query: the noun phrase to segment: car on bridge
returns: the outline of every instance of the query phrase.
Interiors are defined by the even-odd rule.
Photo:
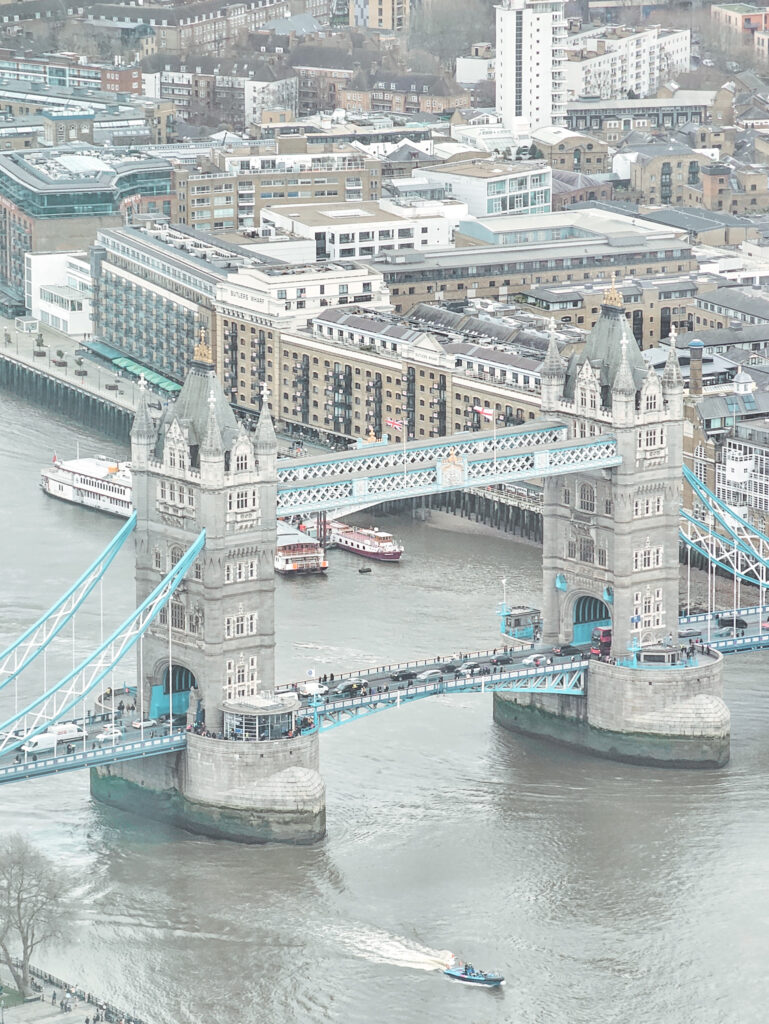
[[[440,669],[428,669],[419,674],[416,679],[421,682],[432,682],[440,680],[443,676],[443,671]]]
[[[331,693],[331,697],[346,697],[359,695],[363,690],[370,685],[369,680],[359,677],[354,679],[350,679],[342,681],[336,685]]]
[[[581,649],[581,648],[569,643],[566,643],[553,647],[552,652],[554,656],[582,657],[586,656],[586,652]]]
[[[138,730],[142,728],[152,728],[158,726],[158,721],[155,719],[138,719],[131,723],[133,728]]]
[[[735,629],[748,629],[748,622],[742,618],[730,615],[719,615],[716,620],[717,626],[723,628],[727,627]]]
[[[449,660],[449,661],[438,663],[437,667],[444,673],[455,672],[459,667],[459,663],[455,661]]]
[[[390,680],[397,682],[413,680],[417,678],[417,673],[412,670],[405,669],[403,670],[398,670],[390,675]]]
[[[507,665],[513,663],[514,659],[512,654],[506,652],[493,656],[490,660],[491,665]]]
[[[115,726],[108,726],[94,737],[94,742],[100,745],[112,745],[123,739],[123,730]]]
[[[702,631],[700,628],[692,627],[680,628],[677,633],[679,639],[687,639],[702,638]]]

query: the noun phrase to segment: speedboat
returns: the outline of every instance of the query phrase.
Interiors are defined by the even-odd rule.
[[[494,972],[482,972],[469,963],[463,963],[455,958],[453,962],[444,969],[443,973],[447,976],[456,980],[485,987],[498,987],[504,982],[504,978],[501,974]]]

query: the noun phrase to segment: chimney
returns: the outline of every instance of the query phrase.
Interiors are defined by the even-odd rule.
[[[699,340],[695,338],[689,345],[690,364],[689,379],[689,395],[693,397],[701,397],[703,393],[702,360],[704,344]]]

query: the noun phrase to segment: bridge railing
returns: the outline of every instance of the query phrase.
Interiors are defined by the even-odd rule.
[[[756,605],[741,607],[736,609],[714,610],[710,612],[696,613],[684,616],[679,616],[679,624],[683,624],[712,621],[718,618],[724,618],[752,616],[758,615],[763,618],[763,616],[769,614],[769,605]]]

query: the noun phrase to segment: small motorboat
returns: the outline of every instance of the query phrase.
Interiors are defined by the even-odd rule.
[[[452,979],[485,987],[498,987],[504,982],[504,978],[501,974],[494,972],[482,972],[469,963],[464,963],[455,958],[451,964],[444,969],[443,973]]]
[[[372,572],[372,571],[371,567],[362,567],[358,569],[359,574],[368,574]]]

